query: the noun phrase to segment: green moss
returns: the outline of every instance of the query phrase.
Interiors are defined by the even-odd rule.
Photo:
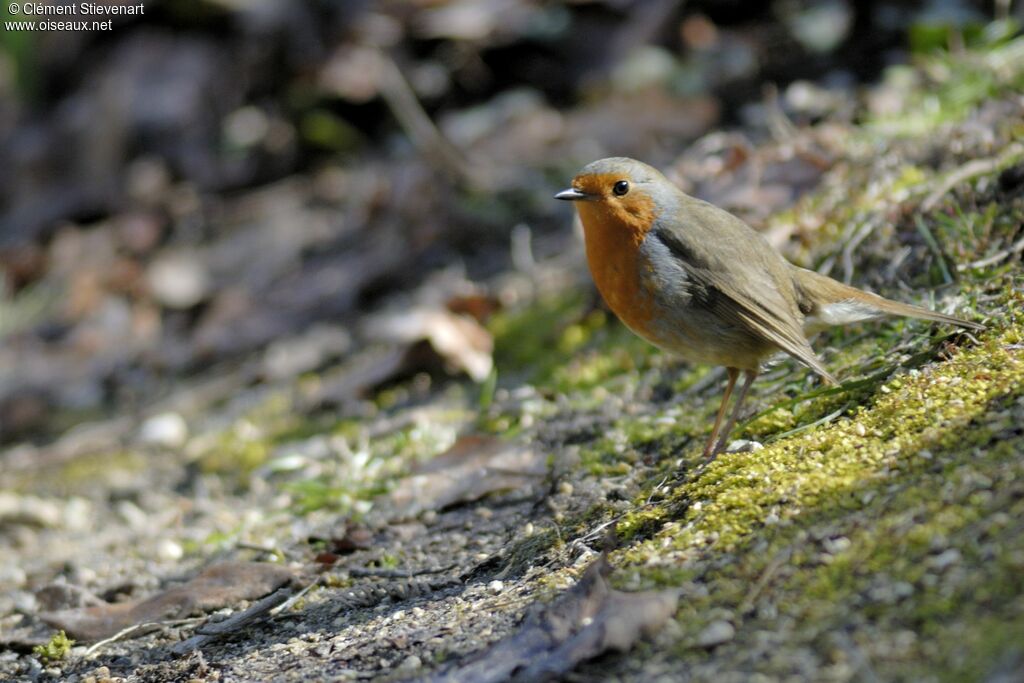
[[[146,458],[138,452],[129,450],[107,451],[81,455],[67,461],[44,466],[37,470],[28,470],[10,473],[5,484],[14,490],[30,490],[39,495],[74,495],[95,487],[111,482],[124,475],[143,471],[148,465]]]
[[[980,176],[961,179],[926,212],[920,203],[961,170],[967,161],[930,140],[901,137],[915,130],[934,131],[966,116],[986,98],[1019,86],[1022,60],[965,87],[957,83],[978,67],[1024,50],[1024,39],[1003,37],[957,63],[948,54],[921,58],[926,72],[915,72],[905,108],[849,135],[847,152],[818,190],[770,222],[777,229],[795,227],[795,259],[809,266],[826,265],[837,276],[885,290],[899,280],[946,298],[956,289],[958,314],[985,320],[991,329],[973,337],[940,325],[894,320],[830,331],[815,342],[828,366],[844,381],[841,387],[824,387],[796,365],[758,380],[750,404],[763,407],[735,433],[767,444],[758,452],[723,455],[704,468],[698,455],[717,405],[719,385],[687,392],[684,406],[660,410],[649,401],[658,354],[621,345],[610,327],[569,323],[562,342],[550,336],[545,346],[569,354],[545,369],[544,380],[571,407],[594,405],[612,395],[638,396],[639,410],[626,411],[602,435],[580,444],[581,465],[590,477],[617,477],[635,498],[593,519],[591,529],[614,518],[622,548],[613,554],[615,585],[631,589],[683,585],[688,589],[676,619],[683,632],[665,657],[684,660],[683,666],[714,660],[746,673],[754,666],[770,678],[793,677],[793,659],[813,658],[838,681],[857,675],[853,652],[882,680],[979,680],[996,669],[995,660],[1018,646],[1024,629],[1024,498],[1021,494],[1024,408],[1024,328],[1019,257],[1007,251],[1020,237],[1024,200],[996,179],[1001,169],[1021,161],[1020,153],[1007,153]],[[737,627],[736,639],[710,654],[693,646],[705,625],[722,618]],[[997,123],[993,133],[1003,145],[1024,123],[1012,116]],[[703,371],[687,371],[672,381],[677,393],[697,381]],[[890,149],[900,164],[876,163],[879,148]],[[565,539],[589,533],[563,524]],[[931,98],[946,110],[915,109]],[[893,260],[895,244],[907,247]],[[946,152],[936,167],[935,152]]]
[[[782,630],[787,649],[806,647],[826,658],[832,641],[820,635],[845,630],[860,642],[880,677],[919,681],[940,671],[942,680],[970,680],[993,668],[991,657],[1018,642],[1024,629],[1024,526],[1024,499],[1005,487],[1024,478],[1020,400],[1024,393],[1024,361],[1019,352],[1024,326],[1017,315],[1023,298],[1010,279],[1003,279],[1000,323],[974,347],[946,352],[944,362],[923,365],[919,371],[874,381],[847,414],[830,424],[780,439],[759,452],[723,455],[710,467],[694,471],[663,501],[637,506],[618,523],[627,547],[617,553],[616,583],[633,589],[700,582],[705,588],[682,602],[677,618],[683,632],[674,655],[695,663],[706,656],[691,646],[709,621],[723,617],[737,625],[737,655],[761,629]],[[747,426],[753,432],[773,431],[831,406],[802,407],[830,396],[799,397],[788,409],[768,412]],[[875,644],[888,638],[913,638],[898,655]],[[768,423],[775,412],[787,412],[784,423]],[[787,669],[766,664],[762,671],[782,675]],[[759,616],[758,605],[769,605],[765,617]]]
[[[215,445],[199,460],[202,472],[209,473],[243,475],[251,472],[266,462],[271,452],[273,444],[267,436],[246,422],[246,428],[242,429],[237,428],[228,430],[219,435]]]
[[[367,504],[376,496],[386,492],[386,485],[383,481],[376,485],[354,487],[344,482],[334,483],[330,480],[315,478],[292,482],[288,482],[282,485],[282,490],[289,494],[292,500],[291,509],[295,514],[307,514],[314,511],[327,510],[342,512],[349,512],[358,507],[356,504],[361,500]]]
[[[362,136],[358,129],[342,118],[325,109],[314,109],[305,113],[300,124],[300,129],[303,139],[313,145],[335,152],[344,152],[351,151],[362,142]]]
[[[552,385],[555,390],[565,393],[576,391],[584,391],[603,384],[616,375],[637,370],[636,357],[626,349],[613,347],[607,350],[592,349],[573,358],[552,372]]]
[[[268,437],[269,443],[275,445],[304,440],[318,435],[331,433],[338,434],[343,434],[354,425],[358,425],[358,422],[353,420],[341,421],[334,415],[312,416],[297,415],[290,407],[289,412],[292,418],[278,425],[273,434]]]
[[[626,514],[616,525],[616,534],[625,541],[649,537],[653,532],[661,527],[668,515],[668,507],[664,505],[651,505],[641,507]]]
[[[64,631],[60,630],[52,636],[47,643],[33,647],[33,654],[44,663],[48,663],[62,660],[69,654],[75,642],[73,639],[68,638]]]
[[[276,447],[284,443],[308,437],[338,428],[337,421],[328,417],[321,420],[304,416],[295,410],[292,397],[285,392],[277,392],[269,395],[249,410],[231,426],[218,434],[213,444],[200,455],[198,462],[203,472],[245,476],[266,463]]]
[[[517,576],[522,574],[531,567],[540,564],[545,555],[553,550],[564,546],[560,532],[557,527],[552,526],[541,529],[537,529],[526,535],[512,542],[508,547],[506,553],[505,566],[503,573],[510,576]]]
[[[411,463],[443,451],[451,445],[458,429],[466,420],[466,414],[463,410],[434,411],[430,421],[405,427],[371,438],[356,430],[354,434],[348,427],[339,428],[339,432],[351,435],[345,438],[349,455],[322,461],[317,476],[281,482],[278,486],[291,497],[291,511],[297,515],[323,510],[360,514],[367,511],[375,498],[387,492],[393,481],[407,471]]]
[[[994,22],[980,34],[971,52],[934,51],[918,57],[916,67],[899,65],[887,69],[884,78],[887,87],[904,95],[898,107],[872,118],[868,126],[889,135],[925,135],[938,127],[960,121],[982,102],[1024,90],[1024,37],[1014,36],[1019,32],[1012,22]]]
[[[754,528],[770,506],[784,503],[794,509],[818,504],[827,498],[845,494],[877,476],[883,467],[907,467],[913,454],[925,449],[952,445],[959,442],[958,428],[984,413],[990,400],[1018,388],[1024,380],[1024,364],[1004,349],[1022,334],[1018,327],[1009,327],[987,340],[982,346],[961,352],[951,362],[932,367],[930,373],[898,377],[881,386],[880,393],[869,407],[856,409],[853,419],[843,419],[825,428],[780,441],[759,452],[724,455],[674,495],[704,503],[688,517],[688,532],[675,539],[682,547],[712,536],[725,547],[733,546]]]
[[[528,307],[494,316],[489,325],[495,340],[495,363],[502,378],[525,379],[540,386],[564,393],[589,390],[618,375],[635,371],[654,354],[653,348],[633,335],[603,310],[588,310],[589,302],[579,290],[543,298]]]
[[[494,357],[501,377],[526,374],[528,379],[544,379],[565,360],[566,354],[559,351],[560,341],[566,330],[582,317],[585,301],[580,292],[571,292],[542,298],[530,306],[516,310],[500,312],[491,317],[488,327],[495,340]]]

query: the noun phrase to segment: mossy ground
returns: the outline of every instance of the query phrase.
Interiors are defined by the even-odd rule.
[[[888,77],[905,90],[902,107],[845,131],[841,152],[817,189],[768,222],[768,230],[788,229],[787,255],[794,261],[891,296],[983,321],[988,330],[975,336],[917,321],[890,320],[831,331],[814,343],[842,386],[823,388],[812,374],[786,359],[769,369],[756,383],[746,417],[733,435],[765,444],[762,450],[725,454],[707,465],[699,457],[725,379],[721,371],[678,364],[628,333],[585,288],[550,294],[492,319],[497,374],[482,388],[455,381],[419,393],[411,382],[389,387],[361,404],[366,419],[299,413],[287,394],[267,392],[192,440],[187,456],[193,479],[229,492],[237,509],[218,511],[201,531],[185,523],[173,529],[187,559],[198,559],[277,538],[293,538],[289,557],[305,561],[321,549],[293,531],[360,519],[413,463],[445,450],[461,432],[482,431],[545,449],[552,463],[551,491],[534,504],[492,498],[438,526],[382,532],[360,560],[391,570],[414,562],[442,566],[457,546],[475,576],[513,581],[518,595],[483,609],[487,596],[471,580],[452,608],[448,595],[428,604],[416,627],[456,614],[460,633],[486,632],[485,641],[508,631],[522,603],[562,591],[601,546],[612,543],[613,583],[623,589],[683,586],[679,612],[653,645],[582,668],[581,675],[647,681],[662,673],[673,680],[981,680],[1024,665],[1024,277],[1018,245],[1024,236],[1024,152],[1012,146],[1024,130],[1022,67],[1008,58],[1024,50],[1024,39],[1008,40],[994,29],[987,48],[960,62],[941,55]],[[56,497],[143,471],[143,455],[130,451],[70,461],[19,480],[17,486]],[[376,640],[382,612],[339,616],[329,608],[334,591],[353,585],[346,577],[310,594],[297,611],[327,637]],[[429,664],[481,648],[485,642],[446,641],[419,658]],[[712,649],[699,644],[706,627],[725,620],[736,633]],[[927,208],[922,203],[976,158],[995,162],[947,187]],[[376,673],[388,669],[366,654],[348,656]],[[980,84],[962,86],[981,66],[994,69]],[[364,649],[379,658],[393,656],[384,640]],[[321,667],[321,659],[299,654],[305,667]],[[282,559],[277,547],[263,559]]]
[[[618,585],[633,589],[682,585],[688,588],[671,634],[655,649],[617,667],[622,676],[665,670],[690,679],[747,680],[749,676],[839,680],[978,680],[1022,666],[1024,634],[1024,531],[1021,481],[1024,470],[1024,291],[1019,252],[1005,253],[1022,235],[1024,204],[1016,177],[1024,150],[1014,144],[1024,123],[1021,113],[997,121],[989,166],[950,185],[945,196],[922,212],[921,201],[944,184],[971,155],[947,153],[939,168],[913,162],[943,151],[927,134],[950,131],[994,89],[1019,89],[1020,71],[984,81],[984,94],[965,92],[947,72],[932,97],[957,104],[938,108],[944,115],[873,123],[851,136],[851,150],[867,141],[896,150],[903,163],[871,163],[856,156],[789,212],[775,219],[809,227],[790,254],[808,266],[842,267],[844,248],[856,239],[854,255],[846,255],[847,276],[887,293],[886,276],[922,290],[930,307],[955,304],[961,314],[988,324],[985,333],[970,335],[913,321],[890,321],[834,331],[816,343],[843,386],[821,389],[807,372],[787,362],[758,382],[753,414],[734,435],[765,443],[763,450],[723,455],[706,467],[699,458],[701,439],[709,426],[721,381],[688,395],[707,371],[676,368],[596,324],[557,328],[573,345],[542,343],[540,382],[564,394],[563,403],[586,410],[612,395],[632,405],[580,446],[581,465],[591,477],[628,481],[631,502],[624,506],[595,505],[597,522],[615,521],[620,549],[612,554]],[[710,651],[696,644],[708,624],[725,619],[737,629],[734,639]],[[546,303],[500,331],[551,329]],[[983,59],[1023,49],[1019,39]],[[667,387],[672,400],[657,397]]]

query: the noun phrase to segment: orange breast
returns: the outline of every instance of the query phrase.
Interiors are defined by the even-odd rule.
[[[585,233],[585,245],[588,264],[596,285],[610,308],[631,330],[644,337],[649,337],[650,324],[655,314],[655,303],[652,297],[645,293],[643,271],[651,266],[644,264],[637,249],[643,240],[649,225],[631,224],[605,207],[595,203],[580,202],[578,206]]]

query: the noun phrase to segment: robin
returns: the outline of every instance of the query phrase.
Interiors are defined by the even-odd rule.
[[[572,186],[554,197],[575,202],[583,225],[588,264],[597,287],[610,308],[630,330],[652,344],[692,362],[725,366],[729,380],[703,455],[710,459],[723,449],[764,359],[782,350],[813,370],[828,384],[838,384],[808,343],[808,337],[830,326],[896,315],[947,323],[974,330],[985,329],[982,325],[868,293],[788,262],[759,233],[728,212],[682,192],[653,167],[629,158],[607,158],[587,164],[572,181]],[[723,430],[721,423],[740,372],[745,375],[735,405]]]

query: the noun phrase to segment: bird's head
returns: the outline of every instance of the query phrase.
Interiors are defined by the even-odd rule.
[[[630,158],[616,157],[598,160],[586,165],[573,179],[570,188],[556,194],[554,198],[575,202],[586,230],[594,226],[606,226],[613,230],[627,230],[640,239],[650,230],[658,216],[670,209],[679,190],[653,167]]]

